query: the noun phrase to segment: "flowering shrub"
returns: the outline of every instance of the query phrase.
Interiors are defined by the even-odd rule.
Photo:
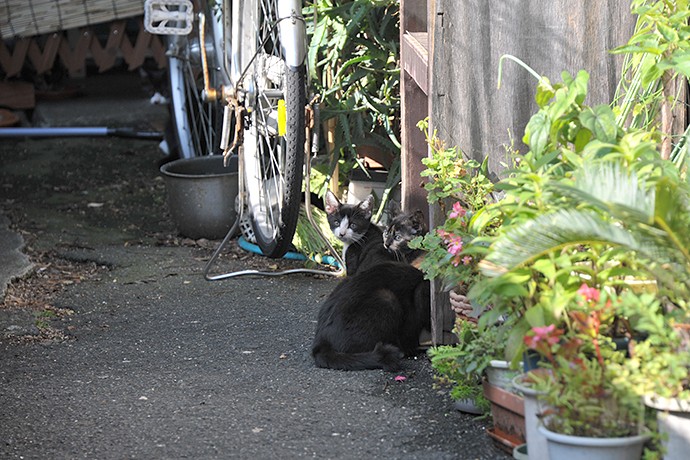
[[[485,174],[486,164],[479,164],[476,160],[464,158],[462,152],[455,147],[449,148],[433,134],[428,133],[428,120],[423,120],[418,125],[424,132],[430,148],[430,156],[422,160],[427,168],[421,175],[430,180],[425,184],[429,203],[436,204],[447,217],[443,224],[432,230],[425,236],[416,238],[409,246],[422,249],[427,253],[421,267],[428,279],[441,279],[447,287],[470,283],[477,274],[477,264],[485,248],[475,244],[479,236],[490,231],[491,226],[484,219],[483,210],[492,200],[493,184]],[[445,209],[451,204],[450,210]]]
[[[421,265],[421,269],[429,279],[441,279],[446,286],[451,287],[461,284],[469,284],[478,272],[476,266],[479,259],[477,248],[470,246],[477,236],[470,227],[473,214],[467,211],[459,202],[455,202],[444,224],[425,235],[414,240],[410,246],[423,249],[427,253]]]
[[[617,350],[613,341],[602,332],[611,330],[616,306],[623,299],[583,284],[567,307],[567,313],[562,324],[532,327],[524,337],[524,342],[528,349],[536,351],[541,357],[542,371],[534,373],[531,377],[537,390],[544,392],[543,400],[549,409],[544,413],[546,426],[553,431],[569,435],[593,437],[613,437],[635,435],[639,433],[643,407],[640,397],[635,393],[632,383],[620,378],[620,370],[625,360],[625,350]]]

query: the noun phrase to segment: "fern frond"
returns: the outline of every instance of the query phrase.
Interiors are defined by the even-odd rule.
[[[597,214],[586,210],[563,209],[549,214],[544,214],[509,229],[492,244],[486,259],[493,268],[484,273],[490,277],[525,265],[545,255],[569,246],[602,244],[621,246],[644,253],[645,249],[633,235],[619,225],[605,220]]]

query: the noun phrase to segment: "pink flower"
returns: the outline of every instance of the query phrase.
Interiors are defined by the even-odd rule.
[[[468,256],[464,256],[462,260],[463,265],[470,265],[472,261],[472,257]]]
[[[598,302],[600,298],[600,292],[597,288],[589,287],[587,284],[583,283],[577,292],[580,295],[588,302]]]
[[[524,340],[526,345],[530,348],[537,349],[540,343],[541,342],[545,342],[548,346],[552,346],[559,342],[560,338],[564,331],[556,328],[555,324],[551,324],[543,327],[532,327],[532,335],[525,336]]]
[[[459,202],[455,202],[453,206],[453,210],[449,213],[449,218],[453,218],[462,217],[466,214],[466,210],[463,208]]]
[[[406,381],[407,377],[406,377],[402,375],[398,375],[393,379],[397,382],[402,382]]]
[[[463,242],[460,236],[453,236],[448,243],[447,250],[451,255],[456,256],[463,248]]]

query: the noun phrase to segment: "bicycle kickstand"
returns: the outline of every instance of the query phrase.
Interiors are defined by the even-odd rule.
[[[315,274],[331,276],[341,276],[345,274],[345,265],[341,257],[315,222],[311,211],[310,182],[312,152],[315,157],[318,152],[318,121],[319,117],[318,104],[319,97],[315,96],[306,106],[306,137],[309,141],[310,149],[305,145],[305,208],[308,221],[327,247],[330,254],[336,261],[338,265],[337,271],[303,268],[275,271],[251,270],[244,270],[215,275],[210,275],[210,270],[222,251],[239,229],[245,208],[244,203],[245,190],[244,185],[244,173],[243,154],[238,155],[239,159],[238,163],[239,201],[236,220],[207,263],[203,271],[204,278],[209,281],[214,281],[243,276],[282,276],[292,274]]]

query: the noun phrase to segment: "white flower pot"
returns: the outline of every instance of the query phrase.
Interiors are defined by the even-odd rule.
[[[549,455],[550,459],[585,460],[635,460],[641,457],[643,444],[651,437],[647,434],[628,437],[606,438],[596,438],[573,436],[553,432],[540,425],[538,431],[546,437]]]
[[[676,460],[687,459],[690,452],[690,401],[687,401],[646,396],[644,404],[657,410],[657,419],[659,433],[667,435],[662,438],[662,442],[665,449],[664,460]]]
[[[549,460],[548,450],[546,437],[542,433],[537,430],[541,422],[538,416],[542,411],[538,398],[539,392],[521,382],[524,374],[515,377],[512,382],[515,389],[522,393],[524,400],[524,411],[527,448],[528,458],[532,460]]]
[[[510,369],[508,362],[503,360],[491,360],[490,365],[485,370],[488,381],[493,385],[497,386],[507,391],[514,392],[513,383],[513,378],[521,373],[522,371]]]
[[[477,405],[475,399],[468,398],[454,401],[454,405],[455,409],[464,413],[479,415],[483,414],[483,412]]]

